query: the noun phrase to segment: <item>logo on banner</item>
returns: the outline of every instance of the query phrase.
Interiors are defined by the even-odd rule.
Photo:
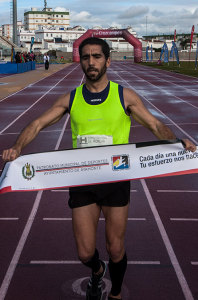
[[[22,174],[25,179],[30,180],[35,176],[35,170],[33,166],[27,163],[22,169]]]
[[[122,155],[118,156],[112,156],[112,167],[114,171],[117,170],[122,170],[129,169],[130,167],[129,159],[129,155]]]

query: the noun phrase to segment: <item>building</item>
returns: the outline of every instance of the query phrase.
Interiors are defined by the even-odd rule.
[[[80,26],[76,26],[72,28],[68,27],[69,28],[59,27],[54,27],[48,28],[44,26],[40,26],[37,30],[33,31],[29,31],[21,30],[18,33],[18,40],[19,44],[28,49],[28,51],[30,50],[31,40],[32,36],[34,39],[33,50],[40,50],[42,53],[42,49],[45,52],[49,50],[61,50],[65,52],[72,52],[73,48],[73,42],[86,32],[86,29]]]
[[[39,29],[39,26],[43,26],[51,28],[52,27],[60,26],[65,28],[69,27],[69,11],[59,12],[61,11],[56,11],[51,8],[44,8],[43,10],[39,10],[36,8],[31,8],[31,11],[28,11],[24,13],[24,29],[26,30],[30,30],[30,31]]]
[[[11,40],[13,36],[13,25],[11,24],[5,24],[1,26],[2,30],[2,36],[4,36],[8,39]],[[22,21],[17,21],[17,30],[21,30],[23,28],[23,24]]]

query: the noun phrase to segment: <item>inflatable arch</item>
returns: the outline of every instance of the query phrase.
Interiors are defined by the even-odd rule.
[[[115,30],[108,30],[110,29],[104,30],[93,30],[89,29],[79,38],[74,42],[73,47],[73,61],[75,62],[79,62],[80,60],[79,53],[78,49],[81,42],[85,39],[89,37],[107,38],[114,37],[122,37],[132,45],[133,45],[134,49],[134,62],[138,63],[141,62],[142,58],[142,43],[136,38],[131,34],[129,32],[127,29]]]

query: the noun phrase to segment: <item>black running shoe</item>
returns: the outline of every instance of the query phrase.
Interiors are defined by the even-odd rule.
[[[90,278],[89,282],[87,286],[86,296],[86,300],[101,300],[102,298],[102,280],[106,272],[106,269],[107,267],[105,262],[101,261],[101,262],[103,268],[103,272],[101,274],[97,275],[93,273],[92,272],[92,276]]]

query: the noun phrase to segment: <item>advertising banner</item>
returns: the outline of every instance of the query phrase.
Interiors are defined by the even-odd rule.
[[[11,162],[6,163],[0,179],[0,193],[16,191],[28,191],[43,190],[96,184],[111,182],[123,181],[143,178],[198,173],[198,149],[193,153],[185,150],[180,141],[158,141],[156,142],[107,146],[77,149],[31,154],[22,156]]]

